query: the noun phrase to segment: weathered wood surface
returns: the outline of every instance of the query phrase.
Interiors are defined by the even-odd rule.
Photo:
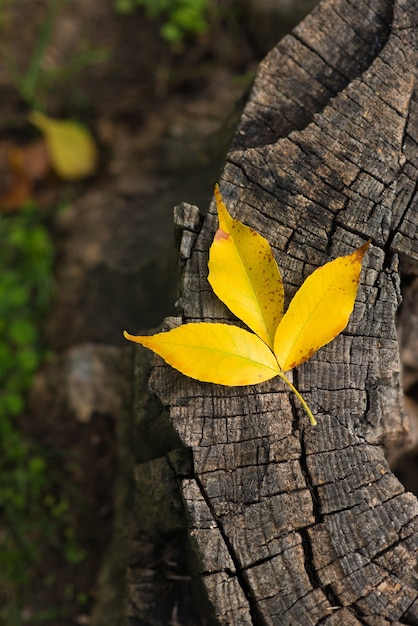
[[[169,411],[171,421],[183,444],[191,450],[193,466],[180,485],[189,516],[192,539],[200,556],[200,571],[219,624],[332,625],[418,624],[418,577],[415,569],[418,544],[416,532],[417,502],[392,475],[385,460],[384,447],[405,435],[395,318],[400,299],[398,259],[418,260],[417,213],[418,117],[416,84],[418,8],[415,0],[324,0],[315,11],[271,52],[261,66],[239,125],[220,182],[225,202],[235,217],[256,229],[270,241],[284,276],[288,300],[313,268],[371,239],[355,311],[345,332],[295,371],[294,380],[319,420],[315,429],[279,379],[249,388],[228,388],[200,383],[183,377],[156,358],[150,384]],[[214,203],[202,224],[191,209],[182,245],[181,321],[230,320],[231,315],[212,293],[207,281],[208,250],[217,225]]]

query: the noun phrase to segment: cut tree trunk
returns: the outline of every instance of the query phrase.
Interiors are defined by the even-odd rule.
[[[287,303],[309,273],[332,258],[349,253],[371,238],[354,312],[345,331],[294,372],[292,378],[317,417],[318,425],[313,428],[299,403],[278,378],[247,388],[230,388],[191,381],[155,357],[149,386],[168,410],[173,432],[163,438],[155,427],[160,452],[142,476],[142,491],[149,491],[154,480],[170,489],[178,483],[187,514],[191,541],[199,557],[196,565],[217,624],[293,625],[418,624],[417,501],[389,471],[384,449],[405,438],[406,421],[403,413],[399,355],[395,318],[400,301],[399,259],[412,266],[418,262],[417,210],[418,102],[416,86],[418,14],[417,0],[324,0],[310,16],[272,50],[260,67],[219,181],[225,202],[234,217],[257,230],[270,242],[284,278]],[[232,320],[230,312],[217,300],[207,281],[208,251],[218,224],[214,202],[205,218],[188,205],[177,209],[177,220],[184,228],[180,251],[183,263],[179,318],[167,320],[166,326],[185,322]],[[158,594],[147,588],[149,604],[141,596],[145,574],[131,580],[131,623],[164,623],[151,613]],[[176,515],[170,531],[181,526],[181,507],[160,494],[163,505],[156,507],[145,534],[152,535],[151,525],[162,527],[161,516]],[[164,452],[181,444],[192,456],[181,462]],[[150,554],[141,546],[137,555]]]

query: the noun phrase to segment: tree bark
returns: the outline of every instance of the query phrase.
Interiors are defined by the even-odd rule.
[[[218,624],[335,625],[418,624],[418,595],[416,518],[418,513],[417,499],[403,488],[388,467],[383,448],[405,437],[406,421],[403,412],[395,318],[400,301],[399,258],[418,262],[417,210],[418,116],[416,83],[418,10],[414,0],[323,0],[316,10],[274,48],[261,65],[237,129],[220,182],[225,203],[234,216],[268,238],[284,277],[287,303],[309,273],[325,262],[350,252],[371,238],[354,312],[345,331],[294,372],[292,378],[317,417],[318,425],[313,428],[297,401],[277,378],[249,388],[227,388],[187,379],[155,358],[149,386],[167,408],[176,436],[192,455],[187,464],[170,463],[170,471],[179,483],[189,522],[190,536],[199,557],[199,571]],[[208,251],[218,224],[214,202],[203,219],[190,206],[176,211],[184,229],[181,248],[183,266],[179,317],[166,324],[233,319],[228,310],[216,299],[207,282]]]

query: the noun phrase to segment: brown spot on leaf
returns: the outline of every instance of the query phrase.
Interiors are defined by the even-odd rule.
[[[215,240],[219,241],[222,240],[226,240],[230,238],[230,234],[228,233],[227,233],[221,229],[218,229],[215,235]]]

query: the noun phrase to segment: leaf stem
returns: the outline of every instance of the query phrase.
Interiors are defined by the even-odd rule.
[[[311,423],[314,427],[317,423],[316,420],[311,411],[308,405],[300,393],[295,387],[288,379],[283,372],[278,372],[280,377],[290,388],[293,392],[298,398],[310,420]]]

